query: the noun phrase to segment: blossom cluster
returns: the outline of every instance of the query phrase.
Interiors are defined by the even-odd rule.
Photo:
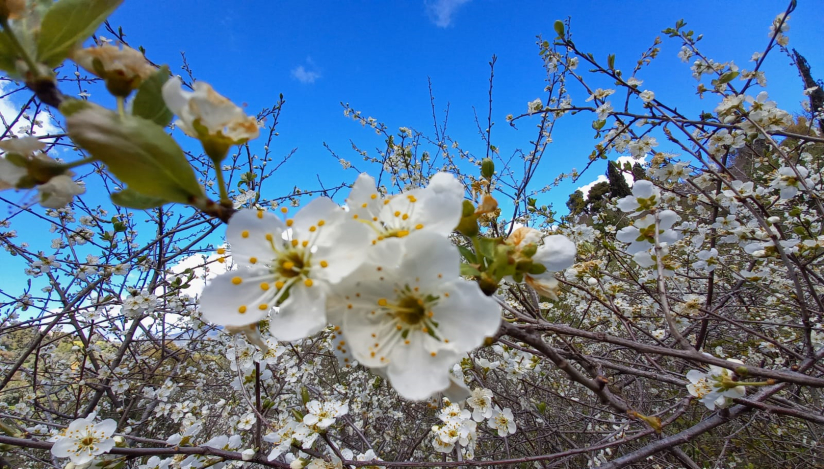
[[[207,320],[234,328],[267,320],[270,332],[281,341],[294,341],[318,333],[330,323],[337,327],[337,350],[350,354],[360,363],[386,375],[401,396],[418,401],[449,387],[449,369],[467,352],[480,345],[486,337],[494,334],[500,321],[499,306],[479,290],[476,284],[459,276],[460,254],[448,237],[462,217],[463,187],[452,175],[442,172],[432,177],[429,186],[386,197],[378,192],[374,179],[364,173],[356,181],[346,201],[346,210],[325,197],[313,200],[292,217],[283,220],[264,210],[242,210],[233,216],[226,231],[232,258],[239,268],[216,277],[203,292],[200,309]]]

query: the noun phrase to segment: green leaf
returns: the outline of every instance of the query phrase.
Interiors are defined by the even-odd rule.
[[[460,275],[465,276],[475,277],[481,275],[481,273],[478,269],[473,266],[468,264],[462,263],[460,266]]]
[[[560,20],[556,20],[554,24],[554,29],[557,34],[559,38],[564,38],[565,34],[565,29],[564,22]]]
[[[168,109],[162,96],[162,87],[169,78],[169,67],[164,65],[156,72],[142,83],[138,89],[132,105],[132,114],[152,121],[162,127],[168,126],[173,117],[173,113]]]
[[[51,67],[56,67],[67,57],[72,48],[80,44],[92,35],[114,10],[121,4],[123,0],[59,0],[49,8],[42,20],[37,47],[37,59]]]
[[[472,263],[477,263],[477,258],[474,252],[468,248],[464,246],[458,246],[458,248],[462,256],[468,261]]]
[[[738,76],[740,72],[734,71],[730,71],[721,75],[718,80],[718,84],[724,84],[728,83]]]
[[[502,242],[501,238],[485,238],[483,237],[478,239],[478,245],[480,254],[487,258],[491,260],[495,258],[495,251],[497,246]]]
[[[0,34],[0,69],[1,69],[11,75],[17,76],[17,72],[15,63],[18,57],[17,53],[5,31],[1,31]]]
[[[161,206],[168,202],[163,199],[144,195],[134,190],[128,188],[118,192],[114,193],[110,195],[112,202],[119,206],[136,209],[143,210],[149,209]]]
[[[59,108],[66,118],[68,134],[77,145],[105,164],[110,172],[131,189],[146,196],[181,203],[191,203],[192,199],[204,196],[193,170],[181,148],[162,128],[153,122],[137,116],[123,116],[88,102],[80,104],[68,100]]]
[[[610,70],[614,70],[615,56],[614,54],[610,54],[608,57],[608,66]]]

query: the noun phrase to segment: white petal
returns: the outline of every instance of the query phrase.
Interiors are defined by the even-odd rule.
[[[63,437],[54,443],[51,449],[51,453],[55,456],[61,458],[69,457],[76,445],[76,440],[69,438]]]
[[[298,283],[291,288],[289,298],[279,306],[279,311],[271,315],[270,324],[270,332],[281,341],[292,341],[301,339],[311,336],[327,326],[326,312],[326,293],[322,286],[316,285],[308,288],[303,283]]]
[[[575,244],[566,237],[561,235],[552,235],[544,238],[543,245],[539,247],[533,259],[546,267],[547,271],[554,272],[561,271],[571,266],[575,261],[577,250]]]
[[[431,347],[425,343],[435,339],[421,333],[413,333],[409,335],[410,345],[399,345],[393,350],[387,372],[391,384],[401,397],[408,400],[425,400],[435,393],[445,390],[450,385],[449,372],[450,365],[457,361],[460,356],[456,353],[442,350],[433,357],[429,351]]]
[[[382,206],[382,199],[378,193],[376,187],[375,179],[367,174],[362,172],[353,185],[349,195],[345,201],[349,209],[350,216],[355,215],[362,219],[371,220],[373,217],[378,215]]]
[[[433,320],[439,324],[436,332],[439,337],[449,340],[449,344],[455,347],[458,353],[465,353],[483,344],[486,337],[493,336],[497,331],[501,323],[500,308],[493,299],[484,295],[479,288],[477,283],[462,279],[458,279],[445,285],[442,290],[428,292],[439,297],[438,303],[432,308],[434,313]]]
[[[247,209],[236,212],[230,219],[225,238],[232,248],[232,256],[234,261],[248,265],[250,258],[257,258],[262,262],[269,262],[276,256],[271,247],[273,242],[278,248],[283,243],[282,234],[286,227],[284,222],[272,213],[260,210]]]
[[[227,272],[216,277],[205,287],[200,299],[200,307],[204,318],[213,323],[228,326],[242,326],[255,323],[266,318],[270,308],[274,306],[273,302],[276,291],[272,284],[268,290],[261,289],[261,283],[268,282],[268,269],[261,268]],[[242,283],[236,284],[236,278],[240,278]]]
[[[445,282],[459,277],[460,269],[460,255],[458,249],[446,238],[430,231],[419,231],[403,239],[405,250],[399,271],[410,285],[414,282],[423,292],[439,286]]]
[[[102,434],[106,438],[110,437],[115,431],[117,427],[117,422],[112,419],[106,419],[95,425],[95,429]]]

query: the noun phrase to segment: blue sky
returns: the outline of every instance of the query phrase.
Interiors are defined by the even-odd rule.
[[[616,67],[629,71],[661,30],[684,18],[689,28],[705,35],[700,48],[717,61],[733,60],[743,68],[751,67],[750,56],[766,47],[768,27],[775,16],[787,7],[784,1],[717,2],[695,1],[560,2],[499,0],[309,1],[126,0],[110,21],[114,27],[122,26],[132,47],[143,46],[154,63],[168,63],[174,73],[182,73],[180,51],[184,51],[196,76],[253,113],[274,103],[281,92],[286,100],[273,150],[276,158],[297,147],[297,154],[269,184],[276,190],[263,196],[281,195],[296,184],[303,189],[317,189],[317,174],[326,186],[355,181],[356,172],[345,173],[323,146],[324,141],[341,156],[368,170],[350,147],[350,139],[373,154],[383,143],[373,132],[342,116],[342,101],[396,130],[403,125],[433,134],[427,78],[432,81],[438,119],[449,104],[449,135],[470,151],[481,156],[485,148],[475,127],[473,105],[485,120],[490,57],[496,55],[492,141],[506,158],[517,149],[526,149],[534,134],[534,121],[521,120],[517,131],[506,124],[505,115],[525,112],[527,102],[543,95],[544,73],[535,43],[537,34],[553,39],[553,21],[571,17],[574,42],[603,61],[609,53],[617,54]],[[692,116],[716,106],[717,98],[698,99],[689,67],[676,57],[681,44],[664,38],[660,57],[639,76],[657,98]],[[594,143],[590,115],[560,120],[535,187],[551,182],[557,174],[583,168]],[[789,43],[807,57],[817,77],[824,78],[824,12],[820,2],[802,1],[790,20]],[[790,111],[799,111],[803,87],[788,58],[776,52],[765,66],[771,98]],[[540,200],[563,211],[568,194],[602,174],[606,165],[600,163],[576,183],[567,182]],[[3,254],[0,276],[6,282],[21,282],[22,263]],[[19,228],[22,236],[32,235],[46,248],[51,237],[46,223],[39,222]],[[587,95],[578,87],[571,87],[575,102],[581,104]],[[611,83],[592,78],[594,86],[611,87]],[[92,100],[103,99],[99,90],[92,90]]]
[[[701,1],[561,2],[485,0],[327,1],[247,1],[183,0],[174,2],[127,1],[110,22],[123,27],[131,44],[144,46],[153,61],[169,64],[178,72],[184,50],[195,75],[238,103],[247,103],[250,113],[273,103],[282,92],[286,99],[277,146],[282,154],[297,146],[298,154],[275,181],[280,185],[299,184],[303,189],[316,187],[316,172],[327,185],[353,180],[356,174],[342,175],[322,143],[327,142],[340,156],[358,162],[348,140],[372,152],[382,143],[368,130],[342,116],[341,100],[396,129],[403,125],[432,133],[432,122],[427,79],[431,77],[439,119],[448,103],[450,112],[449,134],[466,149],[481,154],[485,150],[474,124],[473,105],[485,119],[490,57],[497,54],[493,141],[506,157],[534,137],[531,124],[522,120],[518,132],[507,125],[504,116],[523,112],[528,101],[543,95],[543,72],[535,43],[537,34],[553,39],[552,23],[571,16],[575,43],[602,59],[616,52],[618,67],[628,71],[661,30],[683,17],[690,28],[706,35],[701,48],[718,61],[733,60],[745,69],[753,52],[766,47],[768,25],[787,5],[781,1],[753,1],[730,3]],[[680,44],[665,39],[659,59],[641,74],[645,88],[656,91],[656,97],[694,115],[717,104],[715,97],[702,101],[691,95],[696,83],[685,64],[676,57]],[[559,125],[542,174],[547,180],[574,167],[582,168],[594,142],[588,116]],[[802,2],[790,21],[790,46],[801,49],[819,76],[824,76],[824,60],[820,46],[824,41],[824,14],[818,2]],[[771,97],[790,110],[799,110],[802,87],[787,58],[776,53],[766,66]],[[594,173],[575,184],[563,185],[546,199],[561,208],[572,190],[598,175]],[[578,104],[587,96],[573,88]]]

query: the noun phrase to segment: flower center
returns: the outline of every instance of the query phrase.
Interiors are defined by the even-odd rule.
[[[88,447],[93,445],[95,441],[94,437],[90,436],[87,436],[80,441],[81,445],[85,447]]]
[[[273,268],[278,277],[289,279],[301,276],[309,266],[308,262],[303,259],[303,250],[289,250],[279,256],[277,263]]]
[[[395,317],[407,325],[413,326],[422,322],[427,316],[427,310],[425,301],[416,295],[402,295],[397,303],[396,308],[393,308]]]

